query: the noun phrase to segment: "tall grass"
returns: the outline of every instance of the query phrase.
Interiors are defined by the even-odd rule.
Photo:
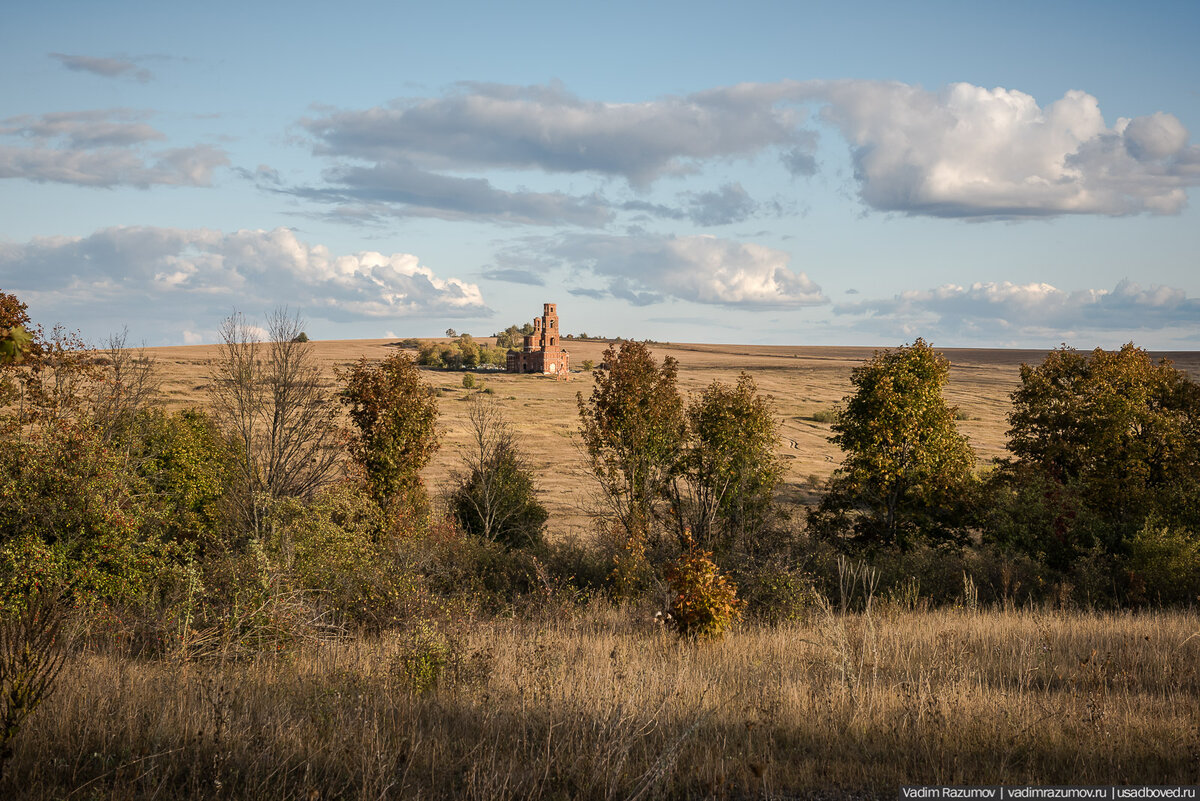
[[[917,613],[878,603],[874,614],[842,614],[827,606],[807,624],[735,631],[719,643],[686,643],[628,610],[597,605],[547,623],[501,619],[448,629],[305,645],[301,650],[243,660],[144,661],[116,652],[82,652],[67,664],[59,690],[20,737],[0,796],[36,798],[333,798],[600,799],[773,796],[821,789],[893,797],[898,783],[1196,783],[1200,777],[1198,618],[1192,613],[1100,614],[1073,612],[948,610]]]

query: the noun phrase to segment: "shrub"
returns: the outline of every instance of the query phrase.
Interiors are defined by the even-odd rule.
[[[815,422],[825,424],[829,424],[834,423],[837,419],[837,411],[830,409],[823,409],[817,411],[810,415],[810,419]]]
[[[270,555],[277,568],[288,572],[293,586],[313,597],[314,603],[344,622],[373,630],[385,628],[401,617],[411,595],[418,592],[419,577],[398,565],[384,535],[382,512],[368,495],[352,484],[344,484],[323,494],[310,504],[291,502],[280,505],[275,514],[274,536],[270,543]]]
[[[462,379],[462,386],[466,389],[473,389],[476,384],[476,376],[472,373],[465,373]]]
[[[27,719],[53,690],[65,662],[69,647],[62,598],[41,592],[25,598],[19,609],[0,616],[0,779],[6,762],[13,755],[12,742]]]
[[[1127,564],[1130,572],[1131,600],[1142,600],[1163,603],[1179,602],[1192,603],[1200,599],[1200,538],[1190,532],[1161,525],[1154,521],[1148,521],[1132,540]]]
[[[152,522],[168,542],[208,544],[222,536],[221,525],[224,514],[224,493],[232,475],[232,454],[228,443],[221,435],[212,419],[203,411],[189,409],[169,414],[159,410],[143,412],[137,428],[141,433],[139,440],[130,445],[135,469],[151,493],[153,514]]]
[[[29,589],[34,576],[69,587],[85,602],[108,600],[133,601],[147,592],[160,572],[162,552],[159,541],[141,536],[146,514],[144,494],[125,470],[124,460],[102,445],[93,430],[64,422],[20,441],[0,441],[0,592]]]
[[[449,499],[450,508],[457,523],[468,533],[512,547],[527,547],[540,543],[548,512],[538,501],[531,470],[517,445],[515,433],[493,401],[476,396],[468,414],[472,442],[465,460],[466,471],[453,476],[456,486]]]
[[[581,364],[581,369],[586,372],[590,372],[594,369],[595,365],[594,360],[588,359],[584,359]]]
[[[747,571],[746,575],[739,581],[747,616],[760,622],[772,625],[788,622],[803,622],[818,607],[820,600],[812,578],[808,573],[782,560],[773,560],[766,564]]]
[[[741,617],[743,603],[737,597],[737,588],[720,571],[708,552],[700,550],[690,541],[686,550],[664,573],[672,598],[670,610],[674,627],[681,636],[697,638],[718,638]]]
[[[454,654],[446,637],[436,627],[422,620],[405,635],[392,672],[406,690],[416,695],[424,694],[436,688],[450,665]]]
[[[377,502],[386,507],[395,500],[423,505],[423,489],[419,473],[432,457],[438,446],[436,420],[438,412],[436,399],[407,354],[398,351],[375,366],[362,357],[346,374],[339,371],[338,376],[345,384],[341,398],[357,431],[350,445],[351,456],[366,478]]]

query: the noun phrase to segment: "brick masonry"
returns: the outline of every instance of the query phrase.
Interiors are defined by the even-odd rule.
[[[517,373],[536,373],[566,377],[569,372],[569,354],[560,344],[559,322],[555,303],[545,303],[543,317],[534,319],[534,334],[525,336],[522,351],[510,351],[507,355],[507,371]]]

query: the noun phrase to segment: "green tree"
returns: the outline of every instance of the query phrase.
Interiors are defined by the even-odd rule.
[[[987,521],[987,536],[1065,567],[1081,553],[1097,547],[1111,554],[1127,554],[1129,543],[1151,518],[1160,526],[1200,531],[1200,387],[1167,359],[1157,360],[1131,343],[1114,352],[1098,349],[1086,354],[1064,346],[1048,354],[1039,366],[1021,365],[1021,385],[1013,392],[1008,448],[1013,457],[1001,466],[992,484],[993,507]]]
[[[406,353],[396,352],[378,364],[371,364],[363,357],[346,372],[337,374],[344,384],[341,398],[357,431],[350,445],[351,456],[363,473],[375,499],[386,508],[396,503],[425,505],[420,472],[439,447],[436,423],[438,411],[437,402],[428,384],[422,380],[419,370]]]
[[[27,310],[27,305],[14,295],[0,292],[0,367],[21,363],[34,350],[36,343],[35,334]]]
[[[0,439],[0,593],[67,586],[78,599],[133,601],[158,572],[159,543],[142,535],[149,499],[140,484],[132,480],[123,459],[105,446],[93,428],[73,421],[66,421],[34,432],[21,439]]]
[[[169,542],[195,544],[202,549],[221,539],[226,491],[234,473],[234,456],[226,439],[210,416],[202,410],[190,409],[169,413],[156,409],[141,411],[142,420],[134,427],[141,436],[128,447],[133,453],[133,465],[148,491],[160,537]]]
[[[495,334],[497,347],[509,350],[520,350],[523,346],[523,340],[524,334],[519,326],[515,325],[510,325],[509,327]]]
[[[547,510],[538,502],[532,471],[517,444],[515,433],[494,402],[477,395],[472,401],[468,416],[471,438],[470,447],[465,456],[465,471],[452,477],[456,486],[449,499],[449,506],[458,524],[470,534],[501,543],[510,548],[532,546],[541,542],[543,528],[548,516]]]
[[[810,528],[826,535],[850,534],[861,543],[907,546],[922,538],[933,542],[960,541],[965,537],[969,499],[973,496],[974,452],[954,424],[955,409],[947,405],[942,393],[949,376],[949,362],[921,338],[911,345],[876,352],[872,360],[852,370],[851,381],[856,391],[842,401],[844,405],[832,427],[831,441],[844,451],[843,463],[833,476],[828,494],[810,515]]]
[[[681,537],[685,528],[690,529],[699,547],[720,552],[727,551],[737,541],[752,551],[757,537],[775,516],[774,492],[782,478],[782,465],[774,452],[779,440],[771,399],[758,394],[757,384],[743,372],[733,387],[716,380],[688,405],[686,413],[688,440],[678,477],[671,487]]]
[[[667,356],[659,366],[645,343],[623,342],[618,350],[611,345],[604,353],[604,367],[595,372],[595,386],[589,399],[577,392],[577,402],[581,423],[581,434],[590,470],[601,486],[603,498],[632,541],[644,541],[651,531],[651,524],[659,514],[661,502],[676,471],[686,437],[683,403],[677,388],[677,361]]]

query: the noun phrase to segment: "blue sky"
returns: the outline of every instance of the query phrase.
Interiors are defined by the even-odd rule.
[[[236,308],[254,317],[279,304],[301,311],[315,339],[438,335],[448,327],[483,335],[534,316],[543,301],[558,302],[565,331],[678,341],[893,345],[922,336],[942,346],[1107,347],[1130,341],[1160,349],[1200,349],[1200,221],[1192,203],[1200,175],[1200,3],[809,4],[617,3],[274,4],[46,3],[6,9],[0,37],[0,288],[24,298],[39,323],[63,323],[96,340],[127,326],[132,339],[158,345],[211,341],[221,320]]]

